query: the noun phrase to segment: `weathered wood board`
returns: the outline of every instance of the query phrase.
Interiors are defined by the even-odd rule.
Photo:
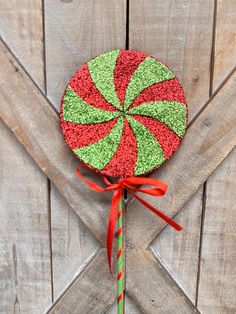
[[[41,313],[47,309],[51,302],[51,275],[49,243],[47,189],[47,182],[43,174],[36,168],[31,159],[12,134],[1,121],[0,126],[0,143],[1,147],[0,162],[1,168],[0,211],[1,215],[0,228],[0,312],[5,314],[12,313]]]
[[[126,0],[111,0],[89,1],[85,0],[67,1],[45,0],[45,29],[46,51],[46,63],[47,79],[46,77],[48,95],[56,109],[59,109],[61,97],[70,78],[81,65],[88,61],[93,57],[105,51],[120,48],[125,48],[125,42]]]
[[[5,314],[12,313],[41,313],[49,307],[52,301],[50,235],[48,204],[48,180],[35,165],[25,150],[1,121],[0,126],[0,153],[1,164],[0,171],[1,183],[0,196],[0,241],[1,245],[0,254],[0,312]],[[23,0],[19,6],[18,1],[11,0],[1,3],[0,14],[0,28],[1,36],[40,87],[44,89],[44,79],[42,11],[41,1],[33,1]]]
[[[20,3],[16,0],[11,0],[7,1],[1,1],[0,8],[0,32],[1,36],[29,73],[33,79],[44,90],[44,60],[43,56],[44,52],[43,45],[43,30],[42,7],[42,0],[21,0]]]
[[[155,255],[165,266],[174,278],[178,284],[186,293],[193,303],[195,303],[199,260],[199,249],[201,229],[202,205],[202,196],[203,198],[202,187],[194,196],[186,205],[181,212],[177,215],[175,220],[185,228],[179,235],[173,228],[166,227],[154,241],[151,246],[151,248]]]
[[[234,150],[210,178],[207,183],[206,194],[206,207],[204,217],[201,257],[200,266],[200,277],[198,299],[198,307],[204,313],[236,313],[236,307],[235,292],[236,290],[236,269],[235,265],[236,247],[236,243],[235,239],[236,229],[235,213],[236,209],[236,196],[235,192],[236,188],[236,150]]]

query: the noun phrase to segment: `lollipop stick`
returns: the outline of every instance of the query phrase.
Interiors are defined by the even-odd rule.
[[[124,314],[124,284],[125,280],[124,261],[124,239],[123,218],[123,210],[124,212],[123,204],[123,200],[122,198],[119,204],[118,217],[118,243],[117,264],[117,313],[120,314]]]

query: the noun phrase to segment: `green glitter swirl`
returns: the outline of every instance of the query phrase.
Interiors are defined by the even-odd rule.
[[[77,156],[82,160],[96,169],[101,170],[104,168],[111,159],[115,153],[117,149],[120,142],[123,130],[123,126],[124,118],[120,117],[115,125],[109,134],[102,139],[95,143],[91,145],[80,148],[74,151]]]
[[[128,85],[126,93],[124,105],[124,109],[128,109],[131,104],[136,97],[146,88],[152,85],[169,79],[174,78],[174,74],[165,66],[151,57],[147,57],[138,67],[134,73]]]
[[[118,98],[116,92],[114,84],[114,71],[119,53],[119,50],[114,50],[103,54],[88,62],[88,66],[91,77],[97,88],[106,100],[113,105],[116,109],[122,110],[122,107]]]
[[[166,160],[162,149],[160,145],[155,138],[146,127],[136,120],[126,115],[126,117],[134,133],[137,140],[138,150],[138,156],[134,173],[136,175],[140,175],[151,170],[159,165]]]
[[[165,124],[180,137],[183,137],[186,129],[186,110],[187,110],[185,105],[179,102],[173,101],[159,101],[157,102],[152,102],[143,104],[139,106],[133,108],[126,113],[130,114],[134,114],[148,116],[157,119]]]
[[[64,98],[63,117],[65,121],[81,124],[91,124],[104,122],[109,121],[121,115],[121,113],[119,112],[113,111],[115,112],[109,111],[101,110],[94,107],[90,105],[84,101],[73,91],[71,87],[68,87],[65,94]]]

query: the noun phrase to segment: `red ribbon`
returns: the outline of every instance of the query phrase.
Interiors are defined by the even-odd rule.
[[[98,192],[102,192],[113,191],[113,194],[109,218],[107,236],[107,255],[109,267],[111,272],[112,272],[111,264],[112,248],[114,237],[115,232],[115,228],[118,216],[118,211],[119,203],[122,198],[122,193],[123,189],[127,189],[131,195],[135,198],[147,208],[166,222],[174,228],[179,231],[184,229],[169,217],[164,214],[143,199],[131,191],[135,191],[154,196],[164,196],[168,188],[168,185],[162,181],[151,178],[141,177],[134,177],[122,179],[115,183],[110,183],[106,177],[102,175],[100,175],[103,180],[107,186],[105,189],[94,182],[87,180],[81,173],[79,169],[77,171],[77,176],[81,178],[90,188]],[[152,186],[152,188],[143,189],[135,186],[138,185],[143,185],[143,184]]]

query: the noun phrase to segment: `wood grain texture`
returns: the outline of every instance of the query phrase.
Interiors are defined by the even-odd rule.
[[[0,211],[1,215],[0,228],[0,312],[5,314],[16,313],[41,313],[47,309],[51,302],[51,284],[49,238],[48,222],[47,183],[44,176],[38,169],[7,127],[0,121],[0,163],[1,182],[0,197]]]
[[[235,58],[236,54],[236,28],[235,24],[236,18],[236,1],[232,0],[217,0],[217,15],[216,24],[215,43],[214,60],[215,58],[214,67],[214,74],[213,89],[215,90],[226,77],[236,64]]]
[[[109,268],[107,266],[107,260],[106,253],[103,249],[94,259],[86,269],[79,276],[71,285],[65,293],[53,306],[47,313],[54,314],[61,314],[65,313],[70,314],[81,313],[85,314],[102,313],[114,302],[116,293],[116,283],[109,272]]]
[[[189,129],[186,135],[182,145],[178,152],[156,172],[153,176],[169,183],[169,190],[167,196],[161,199],[153,199],[153,197],[144,196],[144,198],[171,216],[173,216],[178,213],[208,177],[224,159],[236,144],[236,107],[235,102],[236,96],[236,92],[234,87],[236,82],[236,73],[234,72],[226,83],[213,98]],[[156,217],[150,212],[136,201],[132,201],[129,206],[129,210],[127,216],[127,238],[129,244],[137,247],[146,248],[154,238],[158,235],[165,225],[163,221]]]
[[[235,209],[235,191],[236,183],[235,179],[236,167],[235,168],[236,155],[235,148],[231,153],[207,181],[206,192],[206,200],[204,218],[203,222],[201,255],[199,274],[198,298],[197,300],[199,309],[206,314],[211,313],[236,313],[236,307],[235,297],[236,292],[236,277],[235,258],[236,254],[235,237],[236,232],[234,215]],[[235,65],[236,41],[235,23],[236,13],[235,1],[224,1],[218,0],[217,3],[215,41],[214,60],[213,91],[222,82]]]
[[[12,130],[18,139],[25,147],[29,153],[43,171],[51,180],[73,209],[77,212],[84,223],[101,242],[105,243],[107,222],[110,200],[110,194],[100,194],[93,191],[76,177],[75,172],[79,164],[77,160],[71,153],[67,147],[61,132],[58,116],[48,103],[47,99],[42,95],[11,54],[1,42],[0,47],[0,56],[2,68],[0,79],[1,84],[0,95],[0,115],[5,122]],[[96,175],[84,170],[92,180],[98,180]]]
[[[56,299],[62,294],[64,290],[73,280],[89,261],[97,251],[99,247],[98,242],[93,237],[87,228],[83,224],[75,213],[71,209],[53,185],[51,191],[51,215],[52,237],[52,254],[53,276],[54,299]],[[78,199],[81,197],[78,194]]]
[[[156,1],[154,0],[130,0],[130,25],[129,48],[132,49],[142,50],[157,57],[169,66],[175,72],[184,88],[189,104],[189,118],[192,119],[208,99],[209,93],[210,71],[212,39],[212,31],[214,7],[214,0],[202,0],[198,1],[192,0],[183,0],[179,1],[165,0]]]
[[[131,1],[130,10],[130,47],[144,50],[158,57],[169,65],[175,71],[181,82],[186,92],[189,105],[189,120],[192,121],[192,119],[202,107],[209,96],[210,78],[210,70],[212,43],[214,1],[180,1],[176,2],[170,1]],[[167,227],[154,242],[151,247],[164,265],[168,268],[173,277],[193,302],[195,302],[197,278],[198,272],[198,255],[200,235],[202,204],[202,188],[200,188],[197,194],[188,203],[185,209],[179,213],[176,218],[184,227],[184,231],[180,234],[171,228]],[[199,65],[199,55],[201,55],[202,63]],[[146,227],[148,230],[148,223]]]
[[[69,1],[47,0],[45,2],[46,65],[47,73],[47,83],[48,95],[57,110],[60,105],[60,101],[66,86],[70,78],[81,65],[97,55],[105,51],[120,48],[125,48],[125,42],[126,0],[105,0],[93,1],[81,0]]]
[[[1,192],[0,255],[0,313],[41,313],[47,309],[51,302],[51,272],[49,238],[48,191],[47,180],[6,126],[0,121],[1,141]],[[44,88],[43,67],[42,18],[41,1],[19,1],[9,0],[1,4],[0,17],[0,28],[1,36],[24,65],[40,87]]]
[[[235,265],[236,251],[236,243],[235,239],[236,233],[236,217],[235,219],[236,203],[236,150],[234,149],[231,153],[208,180],[207,185],[207,191],[206,206],[203,232],[201,261],[199,291],[198,302],[199,309],[204,313],[236,313],[236,269]]]
[[[144,251],[134,250],[129,250],[127,253],[127,278],[126,287],[129,294],[138,305],[143,313],[153,314],[160,313],[177,313],[181,314],[190,313],[200,313],[185,295],[182,292],[176,284],[176,283],[168,274],[160,263],[153,257],[151,253],[145,250]]]
[[[164,264],[178,284],[184,291],[186,295],[190,298],[193,303],[195,303],[198,270],[199,258],[199,249],[201,225],[202,203],[202,189],[201,187],[194,196],[178,214],[175,219],[180,225],[184,226],[184,230],[180,233],[176,232],[173,228],[167,226],[154,241],[150,247],[160,261]]]
[[[44,80],[43,47],[42,9],[41,0],[23,0],[19,1],[15,0],[11,0],[7,1],[2,1],[0,13],[0,28],[1,36],[21,62],[37,83],[43,90],[44,87]]]

